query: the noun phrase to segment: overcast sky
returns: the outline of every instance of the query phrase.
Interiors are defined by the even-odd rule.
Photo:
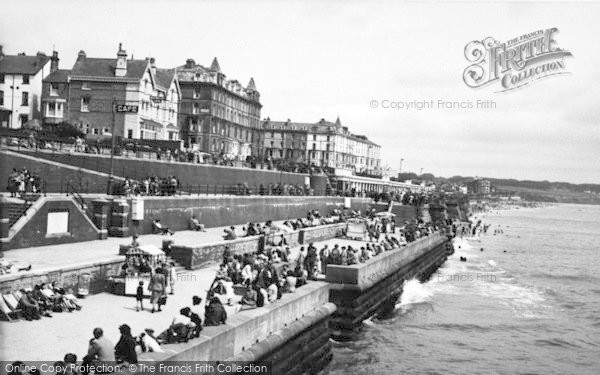
[[[83,48],[89,57],[115,57],[119,41],[134,58],[155,57],[160,68],[182,65],[190,56],[201,64],[209,66],[214,55],[218,57],[223,73],[245,84],[253,76],[261,95],[263,118],[315,122],[322,118],[332,121],[339,115],[343,124],[356,134],[364,134],[382,146],[383,163],[397,170],[403,158],[403,171],[428,172],[443,176],[463,175],[559,181],[600,183],[600,34],[600,3],[465,3],[417,3],[334,1],[326,3],[314,1],[281,2],[221,1],[44,1],[4,0],[0,17],[0,40],[6,53],[51,51],[53,46],[59,51],[61,68],[71,68],[78,51]],[[574,57],[565,60],[569,74],[540,80],[522,89],[498,94],[499,85],[473,90],[462,81],[463,70],[469,65],[463,54],[466,43],[490,36],[502,42],[536,30],[553,27],[560,29],[556,39],[558,46],[571,51]],[[432,100],[457,101],[494,100],[497,109],[472,109],[404,111],[371,107],[371,100],[386,101]]]

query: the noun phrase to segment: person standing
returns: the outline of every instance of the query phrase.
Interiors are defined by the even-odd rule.
[[[136,311],[144,310],[143,303],[144,294],[143,285],[143,281],[139,281],[139,284],[136,291]]]
[[[174,287],[176,276],[176,274],[175,263],[173,262],[172,261],[168,267],[168,275],[169,281],[170,293],[169,294],[173,295],[174,293]]]
[[[154,307],[158,307],[158,312],[162,311],[159,302],[162,298],[166,296],[166,278],[161,268],[157,267],[152,276],[149,284],[148,288],[151,293],[151,302],[152,308],[151,312],[153,313],[156,311]]]

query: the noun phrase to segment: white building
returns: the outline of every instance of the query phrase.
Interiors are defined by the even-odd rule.
[[[58,58],[55,52],[52,58],[39,51],[36,55],[28,56],[23,52],[16,55],[5,55],[0,44],[0,127],[19,128],[32,119],[41,119],[41,107],[42,79],[58,66]]]

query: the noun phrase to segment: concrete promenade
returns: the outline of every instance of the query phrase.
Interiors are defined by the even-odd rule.
[[[52,318],[45,317],[37,321],[0,322],[0,360],[47,361],[53,362],[59,360],[68,352],[76,353],[80,360],[87,351],[87,345],[95,327],[102,327],[107,338],[116,344],[119,336],[118,326],[125,323],[131,326],[133,335],[138,335],[146,328],[152,328],[158,334],[168,327],[173,317],[178,314],[180,308],[191,305],[192,296],[197,295],[204,299],[218,268],[218,264],[211,264],[204,268],[192,271],[180,270],[175,285],[175,295],[169,295],[167,304],[162,312],[151,314],[148,308],[150,304],[145,300],[146,311],[135,312],[135,298],[104,293],[93,295],[81,300],[83,307],[82,311],[54,313]],[[48,270],[96,261],[122,259],[118,254],[119,244],[129,244],[132,237],[120,238],[111,237],[107,240],[101,240],[79,243],[12,250],[5,252],[5,258],[20,265],[32,264],[32,272]],[[140,244],[150,244],[161,247],[163,239],[171,239],[178,243],[195,244],[221,242],[224,227],[208,228],[207,232],[185,231],[176,232],[173,236],[153,235],[143,235],[138,238]],[[361,246],[362,242],[339,239],[333,239],[316,243],[319,248],[326,243],[331,247],[335,244]],[[291,259],[297,259],[300,246],[292,248]],[[204,302],[197,309],[203,318]],[[236,233],[241,234],[241,226],[236,226]],[[236,296],[235,303],[241,298]]]

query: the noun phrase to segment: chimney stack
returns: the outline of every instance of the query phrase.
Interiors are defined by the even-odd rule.
[[[53,51],[51,59],[50,72],[54,72],[58,70],[59,64],[58,52],[57,51]]]
[[[86,59],[86,55],[85,51],[81,50],[78,53],[77,61],[79,62],[80,61],[84,61]]]
[[[119,77],[123,77],[126,75],[127,71],[127,55],[126,51],[122,49],[122,43],[119,43],[119,49],[117,53],[117,60],[115,72],[115,76]]]
[[[157,74],[156,73],[156,67],[155,58],[153,57],[152,56],[149,60],[150,64],[150,67],[153,75]]]
[[[194,68],[195,64],[195,61],[193,59],[189,58],[186,61],[185,67],[186,69],[190,69]]]

